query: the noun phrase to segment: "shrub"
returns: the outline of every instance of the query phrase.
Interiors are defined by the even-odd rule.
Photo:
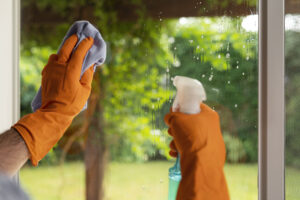
[[[236,163],[245,161],[246,157],[246,152],[243,145],[242,141],[238,138],[231,135],[225,132],[223,136],[226,147],[226,149],[227,161],[231,163]]]

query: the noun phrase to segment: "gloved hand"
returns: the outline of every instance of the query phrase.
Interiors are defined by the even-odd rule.
[[[180,159],[182,178],[178,189],[177,200],[229,200],[229,195],[226,181],[223,170],[226,155],[224,142],[221,133],[218,114],[213,110],[204,104],[200,104],[201,112],[198,114],[186,114],[178,112],[171,112],[165,116],[165,121],[169,128],[168,132],[174,139],[170,144],[171,150],[169,155],[176,157],[178,152],[180,155]]]
[[[23,138],[32,157],[30,157],[32,164],[36,166],[38,163],[58,141],[71,123],[73,119],[83,108],[90,94],[93,75],[93,67],[91,66],[83,75],[80,80],[81,67],[86,54],[93,43],[93,38],[86,38],[82,40],[75,52],[72,55],[72,51],[76,44],[78,39],[76,35],[72,35],[65,42],[58,54],[54,54],[49,57],[48,63],[44,68],[42,72],[42,107],[35,112],[27,115],[22,118],[13,126],[20,134]]]

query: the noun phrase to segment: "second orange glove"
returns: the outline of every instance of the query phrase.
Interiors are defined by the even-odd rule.
[[[171,149],[170,154],[173,156],[177,156],[177,151],[180,155],[180,161],[182,177],[178,190],[177,196],[176,200],[229,200],[229,195],[223,169],[225,162],[225,145],[221,133],[218,114],[213,110],[204,104],[201,104],[201,112],[198,114],[186,114],[178,112],[171,112],[165,116],[165,121],[169,128],[168,132],[174,139],[170,145]]]

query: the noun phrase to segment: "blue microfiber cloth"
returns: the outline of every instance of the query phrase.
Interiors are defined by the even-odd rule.
[[[93,37],[94,41],[94,43],[87,53],[85,57],[84,61],[82,65],[81,76],[82,76],[85,71],[92,65],[95,64],[94,67],[94,71],[97,66],[98,66],[104,63],[106,58],[106,44],[102,37],[100,33],[92,24],[87,21],[77,21],[71,26],[63,40],[59,48],[58,52],[59,52],[66,39],[70,37],[72,35],[76,33],[78,37],[78,41],[73,51],[74,52],[82,40],[88,37]],[[41,98],[41,88],[39,88],[38,92],[34,98],[31,104],[33,112],[40,108],[42,103]],[[83,110],[87,108],[87,103],[86,103],[83,109]]]

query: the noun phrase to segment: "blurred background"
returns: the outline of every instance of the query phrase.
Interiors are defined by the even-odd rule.
[[[168,191],[168,170],[175,161],[168,155],[170,139],[163,118],[172,104],[175,92],[172,82],[172,77],[179,75],[195,78],[202,82],[207,93],[207,104],[217,111],[220,116],[223,135],[227,151],[227,161],[225,171],[232,200],[257,200],[258,112],[258,20],[256,0],[187,0],[183,1],[175,0],[129,0],[125,1],[117,0],[21,0],[21,59],[20,63],[21,79],[21,114],[31,113],[31,102],[40,85],[42,70],[50,54],[55,53],[69,27],[77,20],[88,20],[99,29],[108,46],[107,60],[103,66],[99,67],[94,76],[93,87],[88,109],[77,116],[64,136],[40,163],[37,168],[33,168],[29,163],[21,170],[20,177],[22,184],[34,199],[85,199],[89,200],[96,199],[115,200],[120,199],[143,200],[166,200]],[[299,134],[300,106],[300,74],[299,70],[300,56],[300,15],[299,3],[291,0],[287,2],[286,31],[286,113],[287,117],[286,142],[286,167],[287,200],[298,200],[300,196],[300,138]]]

